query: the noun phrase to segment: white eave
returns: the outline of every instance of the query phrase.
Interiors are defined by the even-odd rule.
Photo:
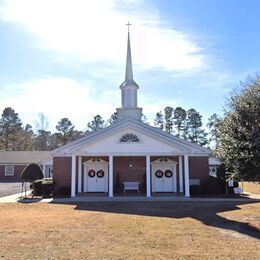
[[[197,155],[207,156],[212,152],[205,148],[169,134],[155,127],[150,126],[142,122],[135,120],[131,118],[127,118],[116,123],[112,125],[98,131],[99,132],[94,132],[75,141],[64,146],[58,148],[52,151],[53,156],[57,155],[57,156],[74,154],[78,150],[83,146],[86,146],[94,143],[114,134],[119,131],[124,129],[131,128],[138,130],[144,134],[161,141],[169,145],[176,147],[186,153]]]

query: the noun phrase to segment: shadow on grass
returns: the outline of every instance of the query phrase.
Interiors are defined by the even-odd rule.
[[[183,202],[127,202],[95,203],[89,203],[85,202],[77,203],[67,203],[71,205],[75,205],[75,210],[93,211],[110,213],[121,214],[125,214],[145,216],[155,217],[180,218],[192,218],[198,220],[206,225],[240,233],[255,238],[260,239],[260,231],[253,227],[249,223],[245,223],[228,219],[218,215],[218,213],[237,210],[241,210],[238,205],[252,204],[258,202],[247,202],[243,201],[239,202],[191,202],[185,201]]]
[[[16,201],[19,203],[36,203],[41,201],[43,199],[41,198],[20,198]]]

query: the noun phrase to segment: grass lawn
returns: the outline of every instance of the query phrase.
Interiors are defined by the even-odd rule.
[[[260,259],[260,234],[258,230],[260,221],[260,203],[226,202],[219,203],[209,202],[153,202],[149,203],[85,203],[74,205],[37,203],[27,204],[0,204],[0,259],[136,259],[256,259]]]

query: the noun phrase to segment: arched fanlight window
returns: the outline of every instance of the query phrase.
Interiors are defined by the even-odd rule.
[[[119,142],[127,143],[132,142],[140,142],[140,140],[136,135],[131,133],[128,133],[124,135],[120,138]]]

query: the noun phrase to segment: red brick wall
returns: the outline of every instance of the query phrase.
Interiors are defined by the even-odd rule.
[[[204,156],[206,157],[189,157],[189,163],[190,175],[190,179],[200,179],[200,183],[201,182],[209,177],[209,170],[208,157]]]
[[[62,187],[71,187],[71,167],[72,161],[71,157],[54,157],[53,160],[53,179],[55,184],[54,193],[55,195],[59,194],[59,189]]]
[[[144,157],[114,157],[113,165],[114,169],[114,180],[113,178],[114,184],[114,188],[117,184],[117,175],[119,175],[119,179],[120,183],[124,182],[125,181],[136,181],[142,183],[143,183],[146,173],[146,158]],[[131,169],[129,166],[130,162],[131,164],[132,162],[133,166]]]
[[[0,181],[18,181],[20,180],[20,176],[23,170],[27,165],[14,165],[14,175],[12,176],[5,176],[5,165],[0,165]],[[12,164],[8,164],[9,167],[9,165],[11,166]]]

